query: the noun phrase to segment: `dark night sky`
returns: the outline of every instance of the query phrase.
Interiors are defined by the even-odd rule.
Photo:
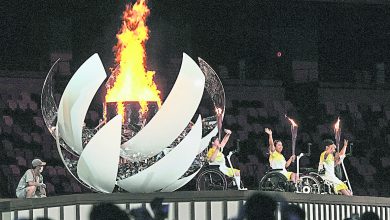
[[[188,53],[194,58],[200,56],[214,65],[224,64],[234,71],[238,65],[238,60],[243,58],[255,64],[253,68],[265,71],[274,68],[275,51],[283,51],[285,60],[317,60],[324,65],[323,71],[342,68],[365,68],[376,62],[382,62],[389,59],[390,15],[389,7],[384,5],[342,4],[314,2],[274,1],[262,1],[248,0],[244,1],[222,0],[209,1],[171,0],[158,1],[151,0],[148,4],[152,12],[148,22],[152,34],[148,45],[148,52],[151,65],[157,68],[171,56],[180,56],[183,51]],[[0,69],[18,69],[47,70],[49,52],[55,50],[73,50],[73,66],[77,66],[94,52],[98,52],[106,66],[111,66],[113,58],[112,47],[116,41],[115,36],[120,24],[120,17],[125,5],[126,1],[54,1],[35,0],[37,1],[6,1],[0,5],[0,46],[2,50],[0,57]]]

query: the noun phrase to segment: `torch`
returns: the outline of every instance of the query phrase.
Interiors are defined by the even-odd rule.
[[[285,115],[286,118],[290,121],[291,125],[291,130],[292,146],[292,155],[295,155],[295,151],[296,141],[298,126],[294,121],[295,120],[293,120]]]
[[[222,109],[220,108],[216,108],[215,111],[216,111],[217,121],[218,133],[218,137],[219,141],[221,141],[222,129]]]
[[[334,131],[336,144],[337,148],[337,152],[339,152],[340,140],[341,133],[340,122],[340,118],[338,117],[337,121],[334,126]]]

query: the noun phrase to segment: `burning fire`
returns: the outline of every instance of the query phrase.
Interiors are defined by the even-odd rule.
[[[336,122],[334,127],[336,131],[338,131],[340,127],[340,119],[338,116],[337,122]]]
[[[292,126],[294,127],[298,127],[298,126],[294,121],[294,120],[288,117],[287,116],[287,115],[284,116],[290,121]]]
[[[128,101],[139,101],[141,108],[139,112],[143,114],[148,111],[147,102],[149,101],[156,102],[159,107],[161,106],[160,92],[157,87],[153,79],[155,72],[146,70],[146,57],[145,46],[149,36],[149,30],[146,24],[146,20],[150,13],[150,11],[146,4],[146,0],[139,0],[132,6],[127,4],[126,9],[123,13],[122,24],[121,28],[117,35],[118,43],[114,46],[113,50],[115,54],[115,62],[117,66],[112,72],[112,76],[107,83],[107,93],[105,99],[106,103],[111,102],[117,102],[117,113],[122,115],[125,119],[125,110],[123,102]]]

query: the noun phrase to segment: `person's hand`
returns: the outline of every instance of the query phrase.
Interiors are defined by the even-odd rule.
[[[40,183],[39,187],[46,188],[46,184],[42,183]]]
[[[348,146],[348,140],[346,139],[344,139],[344,146]]]
[[[225,133],[230,135],[232,132],[232,131],[228,129],[224,129],[224,131]]]
[[[292,155],[290,158],[292,162],[294,162],[296,158],[296,155]]]
[[[265,128],[265,132],[269,135],[272,135],[272,130],[268,128]]]

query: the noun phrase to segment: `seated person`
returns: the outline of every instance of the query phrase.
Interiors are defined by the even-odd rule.
[[[325,151],[321,153],[318,171],[325,169],[325,174],[320,176],[326,180],[327,180],[333,184],[333,187],[336,194],[340,193],[344,195],[352,196],[351,192],[348,188],[346,184],[336,177],[335,172],[335,163],[339,165],[342,161],[342,158],[345,157],[345,154],[348,143],[348,140],[344,140],[344,145],[341,151],[340,152],[336,152],[336,147],[333,141],[329,139],[327,139],[323,141],[323,146],[325,146]],[[335,151],[336,153],[334,157],[334,155]]]
[[[297,178],[297,177],[296,173],[290,172],[289,172],[285,169],[290,166],[291,163],[295,161],[296,156],[294,155],[291,156],[288,161],[286,161],[284,156],[282,155],[283,145],[281,141],[279,140],[275,140],[274,142],[272,135],[272,130],[268,128],[265,128],[265,132],[269,135],[269,154],[270,154],[269,158],[269,162],[272,169],[282,169],[279,172],[283,174],[287,179],[287,180],[292,181],[296,184]]]
[[[225,157],[223,153],[222,152],[224,147],[228,141],[231,134],[231,130],[225,129],[225,135],[221,142],[219,140],[217,136],[213,137],[211,140],[212,147],[208,150],[207,157],[208,160],[210,165],[219,165],[219,170],[226,175],[230,177],[234,177],[236,183],[239,190],[246,190],[246,188],[241,188],[240,182],[240,171],[237,169],[227,167],[225,163]]]
[[[24,174],[20,180],[18,185],[16,189],[16,194],[17,198],[39,198],[46,197],[46,192],[45,190],[46,186],[43,182],[43,177],[41,174],[43,170],[43,168],[46,164],[46,162],[44,162],[39,159],[34,159],[32,162],[32,169],[28,169]]]

